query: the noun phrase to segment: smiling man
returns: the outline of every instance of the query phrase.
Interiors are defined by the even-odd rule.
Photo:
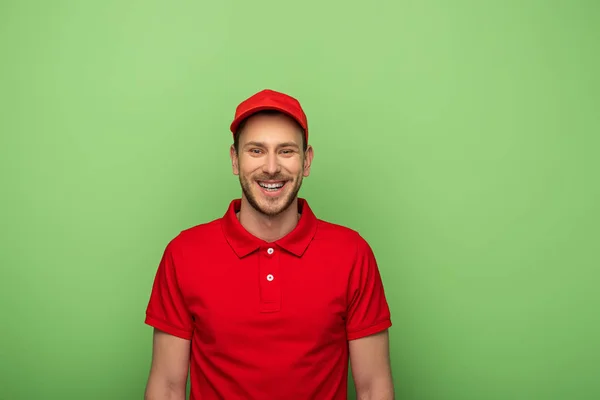
[[[242,190],[241,198],[232,200],[223,217],[186,229],[169,242],[159,263],[146,312],[145,322],[154,328],[151,367],[145,393],[146,400],[185,399],[188,373],[191,379],[190,400],[264,400],[346,400],[349,363],[359,400],[390,400],[395,397],[390,365],[388,329],[391,325],[390,313],[376,260],[368,243],[355,230],[318,219],[305,199],[297,197],[304,178],[309,176],[314,149],[308,143],[307,118],[299,102],[290,95],[265,89],[238,104],[230,129],[234,137],[230,152],[233,173],[238,176]]]

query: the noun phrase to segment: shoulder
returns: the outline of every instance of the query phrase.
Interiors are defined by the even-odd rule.
[[[329,241],[331,245],[337,244],[344,247],[348,250],[353,250],[359,253],[370,251],[370,246],[366,239],[361,234],[358,230],[345,225],[343,225],[320,219],[317,220],[318,225],[315,239],[322,241]]]
[[[169,241],[167,248],[174,251],[184,251],[191,248],[195,249],[199,248],[199,244],[205,245],[219,237],[219,233],[221,233],[221,218],[219,218],[183,229]]]
[[[317,234],[324,238],[328,238],[342,240],[355,240],[357,236],[360,236],[358,232],[354,229],[350,227],[321,219],[317,219]]]

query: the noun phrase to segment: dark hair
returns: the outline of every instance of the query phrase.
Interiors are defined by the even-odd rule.
[[[263,110],[257,112],[253,114],[249,117],[241,121],[234,135],[234,148],[237,154],[239,146],[239,139],[240,135],[248,120],[252,117],[258,115],[271,115],[269,116],[278,115],[283,115],[288,117],[295,123],[302,134],[302,141],[303,151],[307,151],[307,146],[305,134],[304,130],[300,124],[294,119],[290,117],[286,114],[276,110]]]

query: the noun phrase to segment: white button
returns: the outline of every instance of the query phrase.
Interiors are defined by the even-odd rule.
[[[274,250],[273,248],[270,248],[267,250],[268,254],[273,254]]]
[[[268,274],[267,276],[267,280],[269,281],[273,281],[274,278],[272,274]]]

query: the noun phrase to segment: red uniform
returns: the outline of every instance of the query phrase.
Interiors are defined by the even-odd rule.
[[[374,254],[366,241],[354,230],[317,219],[305,199],[299,199],[300,220],[295,229],[280,240],[269,243],[255,237],[246,231],[235,216],[242,202],[234,199],[222,218],[183,231],[167,245],[156,275],[146,314],[146,323],[165,332],[191,341],[191,400],[347,400],[348,341],[379,332],[391,326],[390,313]]]

